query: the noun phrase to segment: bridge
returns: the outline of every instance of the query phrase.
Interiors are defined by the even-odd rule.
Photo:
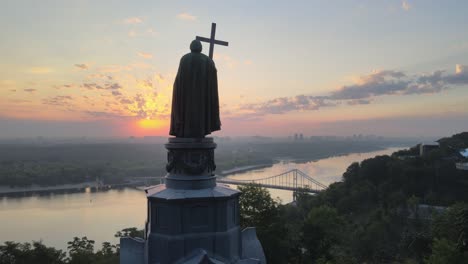
[[[259,179],[249,180],[239,180],[228,178],[217,178],[217,182],[220,183],[235,185],[240,185],[257,184],[263,187],[267,188],[284,190],[295,191],[302,191],[312,193],[317,193],[327,188],[327,186],[319,182],[311,177],[305,173],[297,169],[291,170],[277,175]]]

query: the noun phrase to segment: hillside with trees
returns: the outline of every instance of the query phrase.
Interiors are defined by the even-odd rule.
[[[400,157],[415,151],[411,149],[388,156],[379,156],[356,163],[351,164],[343,175],[343,181],[331,184],[327,190],[312,196],[302,192],[295,204],[282,205],[270,197],[258,186],[242,187],[243,193],[241,205],[241,217],[246,226],[253,224],[257,226],[258,234],[264,246],[269,263],[438,263],[468,263],[468,172],[455,169],[455,162],[464,160],[459,154],[460,150],[468,147],[468,133],[461,133],[449,138],[439,139],[440,147],[423,155],[406,158]],[[256,204],[257,208],[247,206]]]

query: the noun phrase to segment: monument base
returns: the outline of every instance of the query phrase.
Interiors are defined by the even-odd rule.
[[[145,231],[145,239],[121,238],[120,264],[191,263],[266,263],[263,250],[256,236],[255,228],[249,228],[241,232],[239,224],[239,200],[240,192],[225,185],[216,184],[214,157],[214,149],[216,145],[211,138],[191,139],[181,138],[171,138],[166,146],[168,150],[168,174],[165,178],[165,183],[147,189],[148,215]]]

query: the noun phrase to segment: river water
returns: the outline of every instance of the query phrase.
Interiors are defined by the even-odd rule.
[[[46,245],[65,250],[68,242],[76,236],[80,237],[85,236],[96,241],[96,248],[100,248],[102,242],[107,241],[118,244],[118,239],[114,237],[115,232],[127,227],[143,228],[146,217],[146,200],[144,192],[134,189],[127,188],[119,190],[110,190],[102,192],[89,192],[58,194],[24,197],[6,197],[0,198],[0,244],[5,241],[28,242],[35,240],[42,240]],[[230,175],[229,178],[240,179],[257,179],[279,174],[295,168],[299,169],[325,185],[341,180],[341,175],[352,162],[358,162],[377,155],[389,154],[401,148],[389,148],[384,150],[365,153],[358,153],[328,158],[310,162],[298,163],[291,161],[282,161],[267,168]],[[291,191],[270,190],[273,197],[279,197],[284,204],[293,200]]]
[[[342,175],[350,164],[354,162],[357,162],[380,155],[389,155],[398,150],[403,149],[400,147],[393,147],[382,150],[363,153],[354,153],[346,155],[332,157],[308,162],[298,163],[293,160],[283,160],[275,164],[270,167],[229,175],[228,178],[240,180],[249,180],[265,178],[271,176],[278,175],[293,169],[298,169],[325,185],[342,180]],[[273,189],[269,189],[271,196],[278,199],[283,203],[289,203],[293,199],[291,191]]]

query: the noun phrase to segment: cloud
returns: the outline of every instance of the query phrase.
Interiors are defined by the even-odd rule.
[[[446,76],[443,79],[446,83],[456,85],[464,85],[468,84],[468,66],[466,65],[462,65],[458,64],[456,65],[455,74]]]
[[[456,63],[456,68],[455,73],[457,74],[461,74],[467,71],[468,67],[468,66],[457,64]]]
[[[30,100],[16,99],[11,99],[8,101],[15,103],[29,103],[32,101]]]
[[[109,75],[99,74],[91,74],[86,77],[89,79],[103,79],[112,80],[113,78],[113,77]]]
[[[242,110],[246,110],[252,114],[258,115],[275,114],[281,114],[292,111],[298,111],[317,110],[322,107],[330,106],[334,105],[334,103],[326,101],[324,97],[319,97],[303,95],[298,95],[294,97],[285,97],[277,98],[258,104],[246,104],[241,107]]]
[[[154,56],[152,54],[143,52],[138,52],[138,56],[139,56],[146,59],[150,59]]]
[[[162,119],[167,119],[168,117],[169,106],[158,97],[153,94],[147,94],[149,93],[144,94],[138,93],[133,97],[133,101],[131,105],[127,104],[126,109],[130,112],[132,116],[139,118],[147,118],[151,119],[155,118]]]
[[[74,66],[82,70],[87,70],[89,68],[88,65],[84,64],[74,64]]]
[[[98,89],[103,89],[103,88],[95,83],[84,83],[82,86],[87,89],[89,90]]]
[[[411,9],[411,5],[407,2],[409,1],[403,0],[402,3],[401,7],[404,11],[408,11]]]
[[[130,37],[136,37],[137,35],[136,31],[132,30],[130,30],[127,35]]]
[[[107,84],[105,85],[105,89],[112,90],[121,89],[122,87],[123,86],[118,83],[114,83],[112,84]]]
[[[407,76],[403,72],[397,71],[379,71],[371,74],[359,77],[359,78],[356,84],[347,86],[344,86],[337,91],[333,92],[330,96],[330,98],[335,100],[352,99],[356,99],[367,98],[373,96],[393,94],[403,91],[407,88],[408,82],[402,79]]]
[[[84,113],[90,116],[95,118],[106,119],[114,119],[127,118],[130,116],[121,115],[123,114],[109,112],[101,111],[84,111]]]
[[[124,25],[125,24],[131,24],[129,25],[139,24],[143,23],[143,19],[139,17],[130,17],[123,20]]]
[[[197,17],[188,13],[184,12],[185,13],[181,13],[176,16],[177,18],[182,20],[193,21],[197,20]]]
[[[53,69],[49,67],[33,67],[29,69],[28,72],[34,74],[47,74],[53,72]]]
[[[399,96],[438,93],[455,86],[468,85],[468,66],[457,63],[454,74],[448,74],[442,70],[438,70],[429,74],[409,75],[401,71],[390,70],[376,71],[370,74],[361,76],[356,80],[355,84],[342,86],[342,87],[324,96],[298,95],[294,97],[284,97],[276,98],[263,102],[240,105],[235,112],[240,116],[261,116],[271,114],[281,114],[293,111],[308,111],[317,110],[323,107],[331,107],[340,105],[344,103],[348,105],[366,105],[371,103],[375,97],[401,95]]]
[[[371,100],[365,99],[357,99],[355,100],[350,100],[346,103],[349,105],[363,105],[370,104],[371,102]]]
[[[88,89],[88,90],[92,90],[96,89],[97,90],[116,90],[121,89],[123,88],[121,84],[117,83],[106,83],[101,85],[94,83],[83,83],[82,87]]]
[[[28,88],[29,89],[24,89],[25,93],[26,92],[32,93],[38,91],[36,89]]]
[[[114,96],[118,96],[122,95],[122,93],[118,91],[112,91],[112,95]]]
[[[238,61],[234,59],[230,56],[219,52],[216,52],[214,55],[214,60],[221,63],[225,65],[229,68],[231,69],[236,68],[237,64],[238,66]]]
[[[121,99],[120,102],[122,104],[133,104],[133,101],[129,99],[123,98],[125,99]]]
[[[148,80],[141,80],[137,82],[137,86],[140,88],[145,89],[152,89],[153,87],[153,83],[152,81],[147,79]]]
[[[73,97],[71,96],[65,95],[67,96],[58,96],[46,98],[42,100],[42,104],[56,106],[70,106],[71,102],[69,101],[73,99]]]

